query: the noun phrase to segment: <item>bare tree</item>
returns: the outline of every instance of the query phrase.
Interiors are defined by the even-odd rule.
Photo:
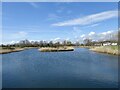
[[[91,39],[87,38],[89,39],[84,39],[84,44],[87,46],[91,46],[92,44],[92,39]]]

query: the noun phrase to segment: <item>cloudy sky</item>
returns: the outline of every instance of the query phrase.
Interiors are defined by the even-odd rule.
[[[94,40],[109,38],[108,37],[109,34],[117,32],[118,24],[118,18],[117,20],[118,15],[117,13],[118,7],[117,2],[111,2],[113,3],[107,2],[98,3],[93,2],[89,3],[85,2],[73,3],[74,2],[68,3],[62,3],[58,2],[58,3],[47,2],[45,3],[41,2],[37,3],[30,2],[12,3],[4,2],[2,5],[2,17],[3,31],[2,35],[3,35],[3,43],[17,42],[17,41],[25,39],[34,40],[61,40],[65,39],[73,41],[78,41],[82,42],[83,39],[87,38],[91,38]]]

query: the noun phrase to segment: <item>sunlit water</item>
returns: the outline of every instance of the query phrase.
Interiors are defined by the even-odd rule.
[[[78,88],[103,87],[117,87],[118,77],[118,58],[117,56],[104,54],[93,52],[83,48],[76,48],[75,51],[63,52],[40,52],[36,49],[31,49],[19,52],[16,52],[7,54],[3,54],[2,62],[3,66],[3,71],[2,76],[3,74],[3,88],[32,88],[59,88]]]

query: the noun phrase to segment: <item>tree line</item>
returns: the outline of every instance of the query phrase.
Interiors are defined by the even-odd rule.
[[[11,44],[3,45],[2,43],[1,47],[5,47],[9,48],[14,47],[22,47],[20,48],[29,47],[53,47],[66,46],[79,46],[79,42],[76,42],[74,45],[71,41],[67,40],[64,40],[62,43],[58,41],[57,42],[49,41],[50,42],[44,41],[31,41],[30,43],[30,41],[26,39],[27,40],[22,40],[18,42],[20,43]]]
[[[97,41],[93,41],[92,39],[87,38],[83,40],[83,44],[82,42],[81,45],[79,41],[77,41],[74,43],[73,43],[69,40],[64,40],[62,43],[58,41],[57,42],[49,41],[50,42],[44,41],[30,41],[26,39],[27,40],[22,40],[17,43],[4,45],[5,44],[0,45],[0,47],[11,49],[13,48],[11,47],[22,47],[20,48],[29,47],[52,47],[67,46],[90,46],[101,45],[105,42],[115,43],[113,42],[118,43],[119,46],[120,44],[120,30],[119,30],[117,35],[114,36],[114,38],[111,34],[112,37],[109,39],[105,41],[101,40]],[[119,39],[116,39],[117,38]]]

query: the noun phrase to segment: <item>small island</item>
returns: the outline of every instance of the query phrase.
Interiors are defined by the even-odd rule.
[[[45,52],[54,52],[67,51],[74,51],[74,48],[72,47],[43,47],[37,50],[40,50],[38,51]]]

